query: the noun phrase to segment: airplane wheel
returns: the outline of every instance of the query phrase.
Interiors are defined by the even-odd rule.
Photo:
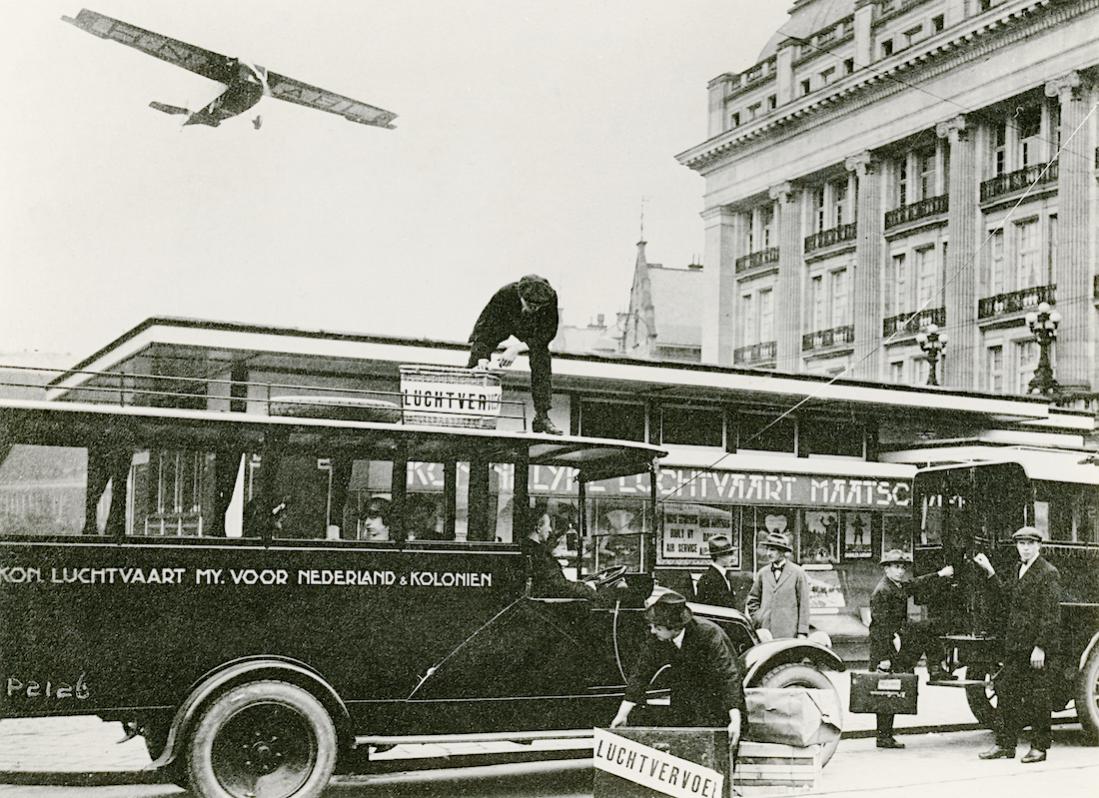
[[[765,674],[759,682],[759,686],[775,688],[790,687],[801,687],[831,692],[831,699],[836,711],[841,714],[836,718],[842,731],[842,710],[839,694],[831,680],[821,671],[810,665],[799,663],[789,663],[777,667]],[[841,741],[838,733],[835,738],[822,746],[822,768],[831,759]]]
[[[201,798],[318,798],[327,785],[336,765],[337,735],[331,718],[321,703],[305,689],[282,681],[266,680],[234,687],[213,701],[203,714],[190,735],[186,755],[186,769],[190,788]]]

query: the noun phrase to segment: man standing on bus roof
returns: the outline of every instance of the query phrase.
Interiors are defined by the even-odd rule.
[[[912,556],[896,548],[885,553],[880,561],[885,574],[873,591],[870,600],[871,620],[869,630],[869,664],[872,669],[889,672],[911,673],[920,657],[927,653],[929,671],[932,679],[953,678],[948,674],[942,674],[942,652],[938,650],[929,622],[922,621],[910,623],[908,619],[908,597],[913,594],[919,601],[922,591],[933,586],[939,579],[952,577],[955,569],[947,565],[934,574],[928,574],[909,580],[906,575],[912,563]],[[877,714],[877,748],[900,749],[905,746],[893,736],[894,714]],[[901,638],[899,651],[894,644],[894,636]]]
[[[717,535],[708,540],[707,546],[712,563],[699,578],[696,588],[695,601],[706,604],[731,608],[736,608],[738,604],[727,572],[733,561],[736,550],[727,536]]]
[[[535,413],[531,426],[532,431],[553,434],[562,434],[549,418],[552,390],[552,371],[549,345],[558,332],[558,296],[547,279],[535,274],[530,274],[500,288],[491,298],[479,315],[469,338],[471,349],[467,368],[488,369],[491,354],[499,345],[510,337],[517,339],[517,343],[509,344],[499,358],[500,368],[510,367],[521,349],[519,342],[527,344],[531,376],[531,390]]]
[[[722,629],[711,621],[695,618],[684,597],[673,591],[661,595],[644,613],[652,634],[645,641],[628,678],[624,699],[610,725],[612,729],[625,724],[632,709],[644,701],[651,681],[660,670],[669,665],[670,709],[669,726],[714,727],[728,726],[732,739],[739,739],[746,706],[743,687],[743,678],[732,643]]]
[[[1007,620],[1004,632],[1004,666],[994,681],[1000,714],[995,746],[979,755],[981,759],[1013,758],[1019,733],[1028,723],[1033,727],[1032,748],[1021,758],[1023,763],[1044,762],[1051,742],[1051,683],[1059,641],[1060,609],[1059,571],[1040,555],[1043,534],[1033,526],[1023,526],[1012,535],[1021,563],[1000,575],[982,551],[973,556],[973,561],[986,572],[990,581],[999,591],[1007,610]]]
[[[758,628],[767,630],[773,638],[807,637],[809,632],[810,594],[808,580],[803,570],[787,558],[793,550],[786,535],[780,532],[769,532],[762,544],[769,562],[756,573],[746,603],[746,612]]]

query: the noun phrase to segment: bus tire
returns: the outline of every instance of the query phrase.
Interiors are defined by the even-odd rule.
[[[318,798],[335,770],[338,747],[335,725],[321,702],[304,688],[281,681],[265,680],[236,685],[215,698],[204,710],[188,736],[185,759],[188,785],[199,798],[243,798],[247,795],[261,795],[270,798]]]
[[[984,681],[982,685],[966,685],[965,690],[968,705],[977,722],[987,728],[994,730],[998,728],[998,716],[997,703],[994,682],[990,681],[988,677],[992,671],[987,668],[976,670],[971,674],[967,668],[967,679]]]
[[[1076,713],[1086,736],[1093,745],[1099,743],[1099,646],[1095,646],[1088,656],[1078,676],[1074,698]]]
[[[839,694],[835,686],[825,674],[813,666],[801,663],[787,663],[768,671],[758,682],[758,686],[771,688],[800,687],[830,691],[836,712],[842,712]],[[838,733],[835,738],[822,746],[821,767],[827,764],[835,752],[840,741],[840,737]],[[842,715],[836,719],[842,730]]]

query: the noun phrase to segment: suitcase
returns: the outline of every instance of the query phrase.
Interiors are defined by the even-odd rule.
[[[731,751],[739,741],[734,740],[731,747],[727,728],[703,727],[620,727],[612,730],[596,729],[593,751],[594,771],[593,798],[665,798],[669,795],[695,795],[710,798],[725,798],[729,795]],[[661,757],[686,761],[686,767],[674,761],[665,767],[651,765]],[[618,747],[624,741],[628,747],[627,757],[619,756]],[[628,746],[631,741],[639,745]]]
[[[877,671],[851,673],[849,711],[853,713],[890,714],[917,714],[918,694],[918,680],[916,674],[906,673],[892,673]]]

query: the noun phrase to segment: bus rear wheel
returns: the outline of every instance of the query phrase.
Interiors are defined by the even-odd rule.
[[[337,735],[331,718],[321,703],[303,688],[282,681],[264,680],[234,687],[215,699],[202,714],[189,737],[186,754],[187,779],[192,790],[201,798],[315,798],[321,794],[335,769],[337,750]]]
[[[1074,699],[1076,712],[1079,720],[1086,735],[1093,744],[1099,743],[1099,644],[1090,652],[1078,677]]]
[[[759,686],[772,688],[799,687],[827,691],[832,695],[830,699],[837,713],[842,713],[839,694],[831,680],[821,671],[810,665],[799,663],[788,663],[777,667],[765,674],[759,682]],[[835,752],[840,741],[840,736],[838,733],[834,739],[824,744],[821,751],[821,766],[826,765]],[[842,731],[842,714],[835,719],[837,724]]]

